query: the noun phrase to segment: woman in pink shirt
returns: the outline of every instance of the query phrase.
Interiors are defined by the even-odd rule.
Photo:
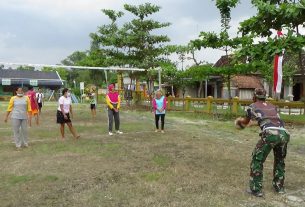
[[[119,93],[115,91],[114,86],[113,84],[112,84],[108,86],[108,92],[106,96],[106,101],[108,112],[108,132],[111,137],[113,134],[112,129],[113,131],[113,120],[114,118],[115,125],[115,129],[117,134],[121,134],[124,133],[120,131],[120,119],[119,115],[120,103],[120,98]]]

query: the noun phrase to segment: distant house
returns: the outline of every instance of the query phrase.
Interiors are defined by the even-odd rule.
[[[267,95],[271,97],[273,92],[272,87],[260,74],[254,74],[250,75],[240,75],[232,76],[231,81],[231,96],[233,97],[237,96],[241,99],[251,99],[254,89],[258,87],[263,87],[267,91]],[[287,100],[292,100],[292,96],[294,101],[298,101],[303,93],[302,88],[301,77],[298,72],[293,78],[294,86],[288,85],[283,80],[282,87],[282,92],[279,98]],[[222,56],[214,65],[214,67],[220,67],[228,65],[230,61],[230,56]],[[223,84],[222,93],[222,98],[228,98],[228,91],[227,87]],[[305,63],[305,55],[304,57],[304,65]]]
[[[56,90],[61,88],[64,84],[63,80],[61,78],[57,72],[46,72],[38,71],[22,70],[4,69],[0,69],[0,96],[7,96],[7,95],[11,96],[16,88],[17,87],[21,86],[22,87],[26,87],[26,88],[31,85],[35,87],[46,88],[53,90]]]
[[[257,76],[254,75],[250,76],[241,75],[237,75],[232,77],[231,82],[235,90],[235,95],[239,97],[241,99],[252,99],[254,90],[256,88],[263,88],[263,82],[261,78]]]
[[[296,101],[298,101],[302,99],[300,98],[305,96],[305,91],[303,91],[303,82],[304,77],[302,75],[302,71],[297,71],[294,75],[293,79],[292,80],[294,84],[293,83],[292,90],[290,87],[290,92],[293,96],[293,100]],[[303,53],[301,57],[302,63],[303,68],[305,65],[305,54]],[[290,57],[288,57],[285,59],[284,57],[284,61]],[[284,63],[285,65],[285,62]]]
[[[256,88],[263,88],[265,84],[263,78],[261,78],[259,74],[254,74],[252,75],[233,75],[230,82],[231,86],[230,85],[231,93],[231,97],[238,97],[241,99],[252,99],[254,90]],[[231,60],[231,56],[222,56],[214,65],[214,67],[223,67],[229,65]],[[224,98],[229,98],[229,92],[226,84],[223,83],[222,86],[221,97]]]

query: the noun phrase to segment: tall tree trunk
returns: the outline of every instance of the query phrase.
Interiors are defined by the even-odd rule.
[[[203,85],[204,81],[200,81],[200,83],[197,93],[197,97],[201,97],[201,93],[203,89]],[[207,94],[204,95],[207,96]]]
[[[231,80],[231,76],[230,73],[227,77],[227,81],[228,95],[230,100],[232,98],[231,93],[231,83],[230,78]],[[228,46],[226,46],[225,49],[226,56],[229,66],[230,64],[230,63],[228,55]]]

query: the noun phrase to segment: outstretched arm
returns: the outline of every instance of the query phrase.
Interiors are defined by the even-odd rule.
[[[240,129],[244,129],[249,123],[250,122],[250,118],[246,117],[242,118],[244,117],[238,117],[235,121],[235,126]]]

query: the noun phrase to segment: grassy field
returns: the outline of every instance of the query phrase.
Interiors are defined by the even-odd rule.
[[[12,142],[12,136],[11,123],[0,122],[0,161],[1,165],[0,176],[0,206],[11,207],[43,207],[60,206],[64,207],[131,206],[143,207],[148,206],[201,206],[246,207],[305,206],[305,178],[304,174],[305,142],[305,127],[289,125],[292,136],[286,161],[286,186],[287,194],[283,196],[277,195],[273,190],[271,185],[272,177],[273,155],[269,155],[264,168],[264,186],[265,198],[256,198],[245,193],[248,183],[249,166],[251,153],[258,139],[258,129],[254,127],[239,131],[235,129],[231,121],[208,120],[199,114],[195,115],[175,112],[169,112],[166,117],[165,134],[155,133],[153,117],[151,113],[143,111],[121,111],[121,128],[124,134],[112,136],[107,135],[107,119],[105,109],[100,107],[96,119],[91,118],[88,105],[75,105],[74,125],[81,136],[80,140],[74,141],[66,128],[66,141],[59,140],[59,126],[55,124],[56,104],[49,104],[43,108],[40,126],[29,127],[29,135],[30,147],[21,151],[16,151]],[[7,103],[2,102],[0,116],[4,118],[4,113]]]

